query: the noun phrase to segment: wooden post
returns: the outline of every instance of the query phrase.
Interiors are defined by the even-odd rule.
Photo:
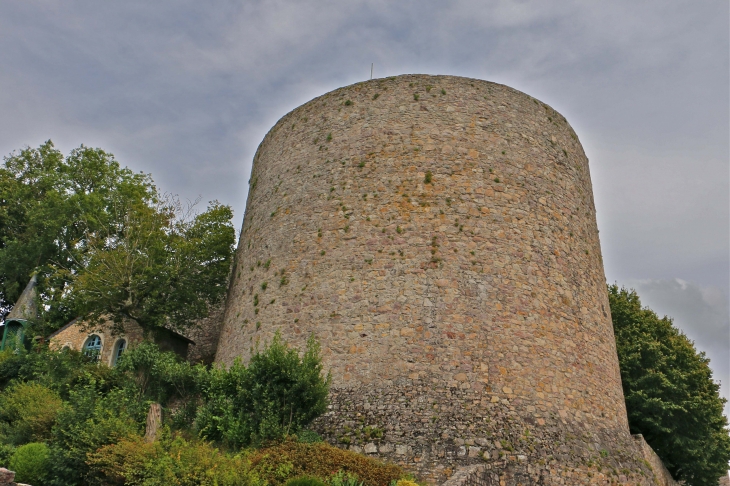
[[[162,423],[162,409],[160,403],[152,403],[147,416],[146,425],[145,442],[151,443],[156,439],[158,431]]]

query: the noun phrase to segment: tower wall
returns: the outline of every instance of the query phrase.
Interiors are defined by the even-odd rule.
[[[302,347],[311,333],[321,342],[325,365],[333,375],[331,411],[317,422],[318,431],[335,444],[398,461],[435,481],[441,481],[462,465],[487,461],[585,466],[586,461],[626,463],[631,445],[610,316],[587,159],[574,131],[560,114],[542,102],[506,86],[478,80],[447,76],[408,75],[359,83],[327,93],[286,114],[267,134],[255,156],[245,217],[216,360],[230,365],[237,356],[246,359],[255,343],[269,341],[277,330],[290,345]]]

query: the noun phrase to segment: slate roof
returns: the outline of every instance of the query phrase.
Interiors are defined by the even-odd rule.
[[[34,274],[9,314],[5,318],[6,322],[13,320],[24,320],[22,321],[32,320],[38,317],[38,299],[36,285],[37,287],[37,278]]]

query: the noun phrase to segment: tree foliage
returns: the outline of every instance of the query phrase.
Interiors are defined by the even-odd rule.
[[[719,396],[719,384],[713,380],[709,362],[704,353],[696,351],[693,343],[673,325],[669,317],[660,318],[648,308],[642,308],[639,297],[635,291],[612,285],[609,289],[609,297],[623,386],[631,432],[642,434],[675,478],[693,486],[708,485],[716,486],[719,476],[726,474],[730,457],[730,439],[727,419],[723,414],[724,399]]]
[[[131,204],[150,204],[157,193],[149,176],[121,167],[111,154],[99,149],[81,146],[64,157],[49,140],[37,148],[26,148],[5,158],[0,168],[0,307],[7,310],[14,304],[33,273],[39,273],[39,285],[46,309],[46,319],[57,325],[63,324],[73,317],[73,310],[65,306],[64,298],[69,282],[67,276],[77,271],[87,249],[88,235],[114,227],[114,218]],[[58,274],[57,267],[70,270],[66,275]]]
[[[112,155],[102,150],[80,146],[65,157],[49,141],[37,148],[26,148],[5,158],[0,170],[0,311],[9,311],[33,273],[38,273],[44,335],[80,315],[93,324],[111,318],[119,327],[125,319],[134,319],[146,330],[162,327],[181,331],[209,313],[209,309],[223,297],[231,264],[235,232],[231,224],[232,212],[230,207],[213,202],[199,215],[193,204],[183,205],[177,197],[160,195],[150,176],[122,168]]]
[[[112,231],[91,236],[81,271],[70,277],[72,284],[70,294],[73,308],[91,322],[102,322],[110,317],[120,328],[124,320],[134,320],[146,330],[162,327],[175,330],[184,330],[196,320],[207,316],[211,305],[218,303],[225,294],[227,278],[231,264],[235,232],[231,224],[232,212],[230,208],[213,201],[205,212],[196,215],[191,204],[185,208],[176,197],[165,197],[154,205],[136,205],[129,208]]]
[[[51,429],[54,423],[58,412],[62,405],[62,401],[56,392],[37,382],[18,382],[5,389],[0,396],[0,436],[2,440],[11,444],[24,444],[29,442],[47,440],[51,434]]]

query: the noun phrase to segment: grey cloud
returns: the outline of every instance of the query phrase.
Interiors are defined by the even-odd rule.
[[[234,207],[239,225],[243,214],[253,153],[268,129],[289,110],[331,89],[368,78],[371,61],[377,77],[416,72],[464,75],[504,83],[537,97],[563,113],[576,130],[590,159],[607,278],[620,283],[650,279],[668,281],[678,278],[728,293],[730,199],[728,195],[730,50],[727,1],[705,0],[583,2],[575,0],[508,1],[504,0],[405,1],[261,0],[207,4],[190,0],[103,2],[72,0],[13,0],[0,3],[0,154],[51,138],[66,152],[81,143],[106,148],[133,169],[151,172],[162,188],[188,198],[218,199]]]

